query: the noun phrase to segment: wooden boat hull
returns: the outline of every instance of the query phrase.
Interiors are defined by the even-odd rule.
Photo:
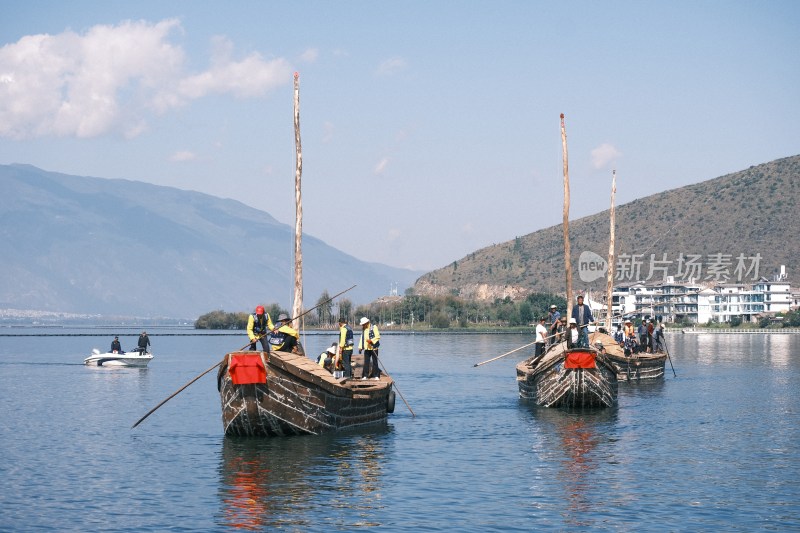
[[[221,399],[223,428],[226,435],[272,437],[309,434],[317,435],[344,429],[385,422],[388,414],[394,410],[393,380],[384,374],[379,381],[369,381],[336,379],[328,372],[302,354],[282,352],[235,352],[226,355],[218,372],[218,387]],[[252,356],[256,353],[261,358],[266,375],[261,383],[236,384],[229,369],[232,359],[241,354]]]
[[[534,401],[538,406],[559,408],[580,408],[611,407],[616,404],[618,388],[617,374],[603,356],[594,350],[566,350],[565,342],[552,348],[550,353],[537,362],[534,357],[517,364],[517,380],[520,398]],[[595,361],[595,368],[566,368],[567,356],[577,352],[593,353]]]
[[[658,379],[663,377],[667,358],[666,352],[630,354],[630,356],[626,356],[622,347],[609,335],[598,332],[590,335],[590,343],[603,351],[606,358],[613,367],[619,381],[633,381],[647,379]]]
[[[632,354],[630,357],[608,354],[607,357],[617,373],[617,377],[619,381],[633,381],[640,380],[659,379],[664,377],[667,353],[642,353],[640,354]]]

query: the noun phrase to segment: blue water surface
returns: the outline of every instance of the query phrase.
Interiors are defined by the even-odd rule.
[[[527,335],[383,334],[381,360],[399,387],[395,410],[386,424],[364,430],[319,437],[271,439],[224,438],[214,371],[181,392],[134,429],[132,424],[157,404],[247,340],[242,333],[182,336],[192,330],[149,330],[155,356],[147,369],[86,368],[81,362],[95,346],[103,350],[119,332],[124,347],[132,347],[139,332],[62,329],[1,328],[0,333],[0,531],[266,531],[280,528],[289,531],[531,531],[535,530],[694,531],[800,530],[800,433],[798,426],[800,378],[800,335],[741,335],[669,334],[667,340],[676,376],[668,363],[666,379],[652,383],[620,384],[618,408],[585,412],[569,412],[539,408],[518,399],[514,367],[527,350],[476,368],[472,365],[533,341]],[[335,331],[305,336],[307,353],[317,355],[337,337]]]

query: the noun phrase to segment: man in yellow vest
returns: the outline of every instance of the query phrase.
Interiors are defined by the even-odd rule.
[[[380,345],[380,335],[377,326],[371,325],[368,318],[362,317],[359,323],[362,327],[362,334],[359,341],[359,354],[364,353],[364,364],[362,374],[362,381],[371,378],[375,380],[380,380],[380,369],[378,365],[378,349]]]
[[[258,305],[253,314],[249,315],[247,326],[247,333],[251,342],[250,349],[255,351],[259,340],[263,351],[269,352],[269,345],[267,341],[267,334],[273,327],[272,321],[268,313],[265,313],[265,309],[262,305]]]
[[[343,317],[339,319],[339,331],[338,354],[344,366],[344,377],[349,378],[353,377],[351,361],[354,345],[352,328],[348,324],[346,318]]]
[[[298,332],[289,325],[291,321],[287,315],[283,313],[278,316],[278,323],[269,336],[269,343],[272,350],[288,352],[292,352],[298,344],[299,336]]]

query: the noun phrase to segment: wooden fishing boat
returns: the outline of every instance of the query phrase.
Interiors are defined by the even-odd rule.
[[[303,354],[278,351],[267,352],[241,351],[227,354],[220,364],[217,381],[221,398],[223,428],[227,436],[262,436],[267,437],[309,434],[315,435],[350,428],[385,422],[388,414],[394,411],[395,396],[392,378],[384,373],[378,380],[338,379]]]
[[[532,357],[521,362],[516,366],[519,394],[522,399],[531,399],[539,406],[562,408],[578,408],[611,407],[616,404],[618,387],[617,373],[604,354],[596,348],[577,348],[567,349],[566,341],[553,346],[542,358]]]
[[[605,356],[614,368],[619,381],[633,381],[645,379],[663,379],[667,357],[667,352],[643,353],[638,353],[626,355],[624,349],[611,336],[600,333],[591,334],[591,342],[596,345],[600,342],[605,352]]]

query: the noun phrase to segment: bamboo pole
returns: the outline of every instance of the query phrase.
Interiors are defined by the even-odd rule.
[[[611,198],[610,213],[610,237],[608,259],[607,286],[607,333],[612,334],[612,301],[613,285],[615,253],[615,204],[616,182],[616,171],[613,169],[612,176]]]
[[[563,224],[564,246],[566,285],[567,317],[572,317],[572,279],[570,250],[569,231],[569,208],[570,196],[568,166],[568,162],[567,139],[565,125],[565,118],[562,112],[560,116],[561,122],[561,129],[563,160],[564,205],[563,210]]]
[[[294,121],[296,152],[295,190],[296,212],[294,251],[295,268],[294,269],[294,295],[292,312],[292,316],[297,316],[301,315],[303,304],[302,269],[302,252],[301,248],[302,234],[302,212],[301,189],[302,165],[302,152],[300,132],[299,93],[299,73],[295,72],[294,77]]]

